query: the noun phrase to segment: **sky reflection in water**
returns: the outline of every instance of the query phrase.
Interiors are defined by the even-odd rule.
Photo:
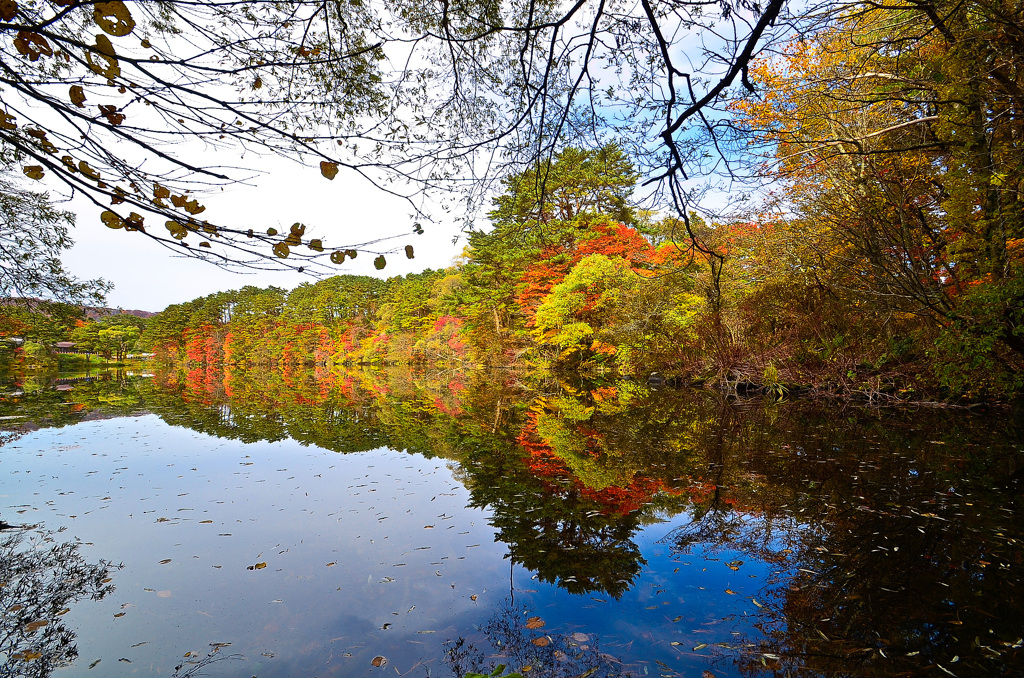
[[[75,631],[79,658],[54,675],[170,675],[183,660],[219,660],[203,668],[208,676],[455,675],[500,664],[535,675],[885,675],[894,672],[930,674],[939,666],[958,675],[1021,668],[1020,429],[1011,416],[821,410],[807,405],[735,405],[707,394],[654,393],[626,383],[584,388],[566,385],[546,396],[498,388],[490,378],[451,387],[405,376],[361,375],[329,386],[310,377],[297,388],[272,382],[155,380],[81,384],[60,394],[35,390],[0,402],[5,421],[23,433],[0,449],[0,518],[82,539],[81,556],[125,565],[112,573],[115,591],[100,600],[75,603],[61,620]]]

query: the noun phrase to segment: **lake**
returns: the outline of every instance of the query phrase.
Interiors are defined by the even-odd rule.
[[[184,373],[104,373],[57,380],[10,376],[0,394],[0,519],[12,527],[0,531],[0,676],[461,676],[504,668],[527,676],[757,676],[1021,675],[1024,671],[1024,519],[1024,414],[1011,408],[974,411],[947,408],[877,409],[841,404],[742,399],[702,390],[655,388],[629,381],[543,382],[509,372],[299,371],[244,373],[211,368]]]

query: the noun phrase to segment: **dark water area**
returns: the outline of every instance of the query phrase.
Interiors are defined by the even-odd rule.
[[[1024,676],[1024,520],[1024,416],[1013,410],[875,409],[820,403],[730,399],[708,391],[658,389],[627,381],[528,384],[507,372],[209,372],[78,375],[57,381],[12,376],[0,388],[0,676],[455,676],[504,668],[529,676]]]

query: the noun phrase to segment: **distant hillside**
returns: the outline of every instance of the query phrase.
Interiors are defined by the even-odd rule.
[[[145,319],[147,319],[157,314],[156,313],[137,309],[127,309],[99,307],[83,307],[84,312],[89,319],[94,320],[113,315],[130,315]]]
[[[130,315],[141,318],[147,319],[157,314],[156,313],[144,310],[86,306],[81,308],[88,319],[95,320],[114,315]],[[32,308],[45,301],[41,299],[23,298],[4,298],[0,300],[0,306],[11,305],[20,305]]]

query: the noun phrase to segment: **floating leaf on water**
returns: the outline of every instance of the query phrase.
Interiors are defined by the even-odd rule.
[[[478,598],[479,597],[475,594],[474,594],[470,596],[470,598],[472,601],[476,601]]]
[[[48,625],[49,621],[47,620],[39,620],[31,622],[24,625],[24,629],[30,633]]]
[[[375,667],[379,667],[383,666],[387,663],[387,659],[383,656],[378,655],[371,660],[371,664]]]
[[[89,667],[87,668],[91,670],[101,662],[101,659],[97,659],[90,663]]]
[[[734,591],[730,589],[725,589],[725,593],[729,594],[730,595],[736,595],[738,594]]]
[[[545,647],[550,644],[550,640],[546,637],[540,637],[531,640],[532,644],[538,647]]]
[[[529,618],[526,623],[526,628],[532,630],[541,628],[545,626],[545,623],[540,616],[535,616]]]
[[[375,269],[380,270],[384,269],[386,266],[386,258],[382,255],[378,255],[374,260],[374,265]]]
[[[265,562],[260,562],[253,565],[247,567],[248,570],[256,570],[263,569],[267,567],[267,563]]]
[[[24,650],[26,651],[19,652],[10,656],[14,659],[22,661],[30,661],[41,658],[43,656],[40,652],[32,650]]]
[[[572,640],[578,643],[583,643],[589,641],[589,635],[579,632],[575,632],[570,636]]]
[[[23,173],[28,177],[34,180],[41,180],[44,176],[44,170],[42,166],[33,165],[23,167]]]
[[[751,598],[751,600],[756,606],[760,608],[764,608],[764,605],[754,598]]]
[[[693,651],[698,651],[707,647],[708,645],[705,643],[701,643],[693,647]]]
[[[172,562],[172,559],[167,558],[169,559],[164,559],[160,561],[159,560],[159,564],[166,564]]]
[[[213,520],[204,520],[199,523],[200,524],[212,524],[213,522]]]
[[[114,614],[114,618],[117,618],[125,616],[126,613],[122,612],[120,612]]]
[[[330,567],[336,565],[336,562],[330,562],[326,564],[326,567]]]
[[[682,643],[678,641],[672,641],[669,645],[676,646],[682,645]]]

